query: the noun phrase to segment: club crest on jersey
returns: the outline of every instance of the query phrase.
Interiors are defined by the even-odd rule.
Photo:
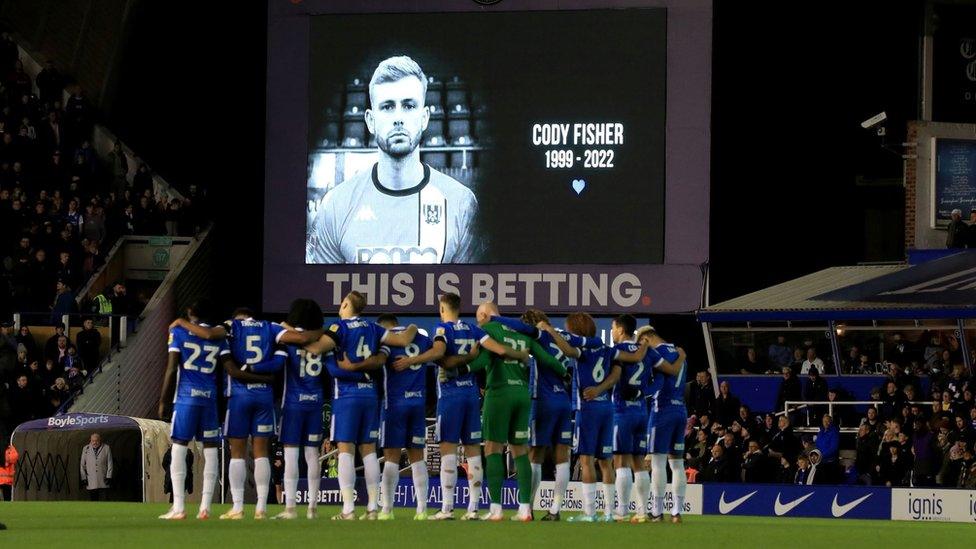
[[[439,204],[425,204],[423,207],[423,213],[425,217],[425,222],[430,225],[435,225],[441,222],[442,212],[442,206]]]

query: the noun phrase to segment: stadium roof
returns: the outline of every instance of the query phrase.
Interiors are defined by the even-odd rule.
[[[701,322],[722,322],[830,320],[938,319],[976,318],[976,251],[965,251],[916,266],[904,264],[833,267],[730,300],[700,309],[697,316]]]

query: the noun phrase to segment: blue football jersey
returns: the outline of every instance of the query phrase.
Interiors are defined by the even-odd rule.
[[[612,398],[617,410],[621,411],[627,409],[627,402],[643,402],[648,384],[648,380],[652,373],[652,365],[656,363],[659,358],[655,350],[649,348],[643,361],[632,363],[620,363],[621,369],[621,377],[613,389]],[[622,342],[613,347],[619,351],[635,353],[639,350],[639,345],[634,342]]]
[[[660,386],[654,398],[654,409],[659,410],[670,407],[685,408],[684,393],[686,373],[686,361],[682,361],[677,375],[669,375],[661,371],[655,372],[655,376],[661,376]],[[679,355],[674,344],[664,343],[654,347],[659,359],[653,363],[656,368],[665,360],[672,363],[678,359]]]
[[[564,399],[569,397],[564,384],[562,377],[549,368],[539,368],[534,358],[529,361],[530,369],[530,376],[529,380],[531,397],[540,400]],[[572,370],[575,360],[567,356],[561,351],[549,332],[544,330],[538,330],[537,340],[544,349],[555,358],[560,361],[567,370]],[[557,333],[573,347],[577,348],[602,346],[602,343],[596,344],[591,343],[591,338],[587,338],[556,328]]]
[[[322,355],[311,353],[297,346],[287,345],[285,351],[287,355],[282,402],[284,408],[295,408],[320,409],[324,401],[323,380],[323,371],[328,361],[335,362],[335,357],[333,351]]]
[[[582,391],[588,387],[599,385],[611,371],[613,363],[618,355],[618,350],[609,347],[603,346],[594,349],[579,348],[580,356],[576,361],[576,366],[573,371],[574,409],[578,410],[596,406],[610,406],[610,396],[605,392],[592,401],[583,400]]]
[[[386,330],[377,324],[357,317],[346,319],[341,319],[326,326],[336,336],[338,350],[351,362],[356,363],[361,362],[381,350],[382,342]],[[333,398],[352,397],[378,398],[376,385],[371,374],[359,372],[347,372],[339,369],[337,365],[334,370],[330,366],[329,371],[333,376]]]
[[[193,335],[183,328],[178,327],[170,330],[169,335],[168,351],[172,353],[180,353],[180,363],[177,373],[177,385],[174,402],[179,404],[196,405],[212,405],[217,399],[217,381],[216,372],[219,356],[231,353],[225,341],[210,341]]]
[[[269,368],[268,365],[277,363],[279,368],[282,361],[280,357],[276,359],[274,354],[277,342],[285,330],[281,325],[268,321],[249,318],[242,320],[234,319],[223,324],[227,331],[230,350],[233,357],[243,370],[249,370],[262,373],[273,371],[278,368]],[[225,395],[230,397],[245,391],[260,393],[270,393],[272,389],[270,384],[264,383],[249,383],[238,380],[227,375],[225,390]]]
[[[443,341],[446,345],[446,351],[445,356],[465,355],[471,352],[475,344],[480,343],[489,336],[478,326],[461,321],[455,322],[441,322],[436,326],[433,341]],[[469,395],[479,395],[476,380],[471,372],[461,376],[451,377],[438,383],[438,398],[442,398]]]
[[[405,356],[413,357],[424,353],[432,348],[432,341],[426,336],[418,333],[413,342],[405,347],[383,345],[382,350],[389,356],[385,366],[384,387],[384,408],[389,408],[394,405],[411,402],[425,403],[426,375],[426,368],[432,364],[418,364],[399,372],[393,369],[393,364],[398,357]],[[389,331],[396,333],[403,331],[405,327],[397,327]]]

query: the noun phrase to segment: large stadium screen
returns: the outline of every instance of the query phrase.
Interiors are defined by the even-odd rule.
[[[709,10],[670,10],[667,2],[632,2],[628,9],[531,10],[531,3],[520,3],[519,12],[504,8],[458,10],[458,2],[400,2],[395,13],[385,12],[380,1],[367,13],[351,4],[307,2],[288,6],[272,3],[269,32],[269,124],[265,264],[265,307],[277,311],[287,306],[286,292],[310,292],[336,304],[349,289],[363,291],[371,303],[399,312],[429,312],[440,292],[458,291],[467,309],[488,298],[505,308],[533,306],[555,311],[586,309],[596,312],[675,312],[696,307],[701,283],[699,264],[707,258],[708,43],[668,48],[683,25],[710,32]],[[669,108],[669,93],[679,77],[701,86]]]

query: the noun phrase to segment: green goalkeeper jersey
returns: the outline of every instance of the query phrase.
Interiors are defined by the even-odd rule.
[[[528,391],[528,382],[529,370],[525,364],[517,360],[508,358],[483,350],[479,355],[470,365],[471,371],[487,370],[487,390],[513,387],[523,387]],[[536,360],[538,365],[547,367],[561,375],[566,375],[566,368],[531,337],[517,332],[494,322],[490,322],[481,327],[492,339],[516,350],[529,352]]]

